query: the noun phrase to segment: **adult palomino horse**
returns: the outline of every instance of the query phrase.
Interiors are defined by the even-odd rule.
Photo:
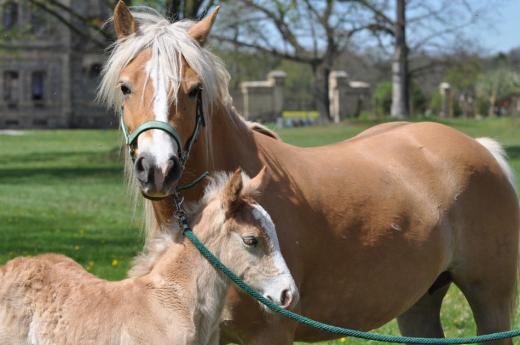
[[[59,345],[114,344],[128,345],[136,344],[218,344],[218,333],[220,316],[225,299],[228,281],[220,272],[215,271],[187,239],[179,239],[177,230],[175,240],[172,232],[163,234],[148,243],[147,252],[137,259],[133,271],[135,277],[118,282],[107,282],[91,275],[74,261],[61,255],[49,254],[31,258],[16,258],[0,268],[0,345],[47,344]],[[210,250],[243,278],[281,306],[288,307],[297,293],[293,279],[281,255],[274,226],[268,214],[254,199],[267,183],[264,169],[260,174],[251,180],[238,171],[230,178],[222,173],[208,186],[201,202],[193,208],[190,218],[195,232]]]
[[[277,225],[282,250],[302,295],[296,310],[316,320],[365,330],[375,328],[397,317],[402,334],[435,337],[443,336],[439,315],[442,300],[451,281],[460,288],[471,305],[480,334],[509,329],[515,296],[518,247],[519,209],[512,175],[500,146],[491,140],[475,140],[451,128],[435,123],[394,123],[377,126],[349,140],[331,145],[311,148],[295,147],[251,129],[234,110],[227,88],[229,76],[221,61],[204,48],[217,11],[196,24],[184,21],[172,23],[156,14],[139,11],[130,12],[121,1],[115,9],[114,26],[118,37],[104,70],[99,97],[117,110],[123,107],[123,124],[134,162],[130,169],[141,192],[148,198],[147,233],[152,237],[166,225],[173,208],[172,196],[179,185],[185,185],[207,170],[231,171],[240,166],[253,175],[265,164],[273,174],[273,180],[261,200]],[[280,318],[266,317],[251,299],[231,289],[223,316],[223,343],[230,340],[247,344],[290,344],[294,340],[314,341],[334,337]],[[182,193],[188,201],[201,197],[202,186],[197,185]]]

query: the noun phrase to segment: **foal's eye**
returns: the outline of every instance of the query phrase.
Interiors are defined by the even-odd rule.
[[[122,93],[126,96],[126,95],[130,95],[132,92],[131,88],[126,84],[121,84],[120,87]]]
[[[242,237],[243,242],[246,246],[251,247],[256,247],[258,243],[258,239],[256,237],[252,236],[246,236]]]
[[[197,97],[197,96],[201,90],[201,87],[202,86],[198,85],[194,87],[188,92],[188,96],[191,98],[193,98]]]

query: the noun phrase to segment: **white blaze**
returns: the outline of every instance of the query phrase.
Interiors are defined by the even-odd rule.
[[[151,130],[151,137],[138,136],[138,146],[141,153],[146,152],[151,154],[155,159],[156,166],[161,169],[164,174],[168,166],[169,160],[173,155],[177,156],[178,148],[177,144],[173,138],[167,133],[161,130],[155,129]],[[167,83],[163,75],[161,74],[157,64],[151,59],[146,66],[147,73],[150,77],[154,91],[153,105],[154,119],[157,121],[168,122],[169,107]]]
[[[252,213],[255,219],[260,222],[261,226],[265,229],[272,243],[274,252],[273,255],[273,261],[275,266],[278,270],[278,275],[267,281],[263,289],[264,291],[264,295],[274,298],[274,303],[280,303],[281,292],[287,289],[292,292],[293,299],[297,299],[298,291],[293,278],[281,253],[276,231],[275,226],[270,216],[263,207],[256,203]]]

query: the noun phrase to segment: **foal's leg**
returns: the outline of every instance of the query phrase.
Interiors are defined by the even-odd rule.
[[[444,334],[441,323],[440,317],[440,313],[442,302],[449,288],[450,284],[448,282],[447,284],[438,288],[430,293],[429,291],[407,311],[397,318],[398,324],[402,336],[426,337],[435,338],[443,338]]]

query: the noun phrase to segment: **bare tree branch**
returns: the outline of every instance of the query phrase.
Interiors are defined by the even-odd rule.
[[[46,4],[40,1],[36,0],[28,0],[33,4],[39,8],[45,11],[53,16],[66,26],[73,32],[81,37],[91,41],[99,47],[102,48],[106,47],[106,42],[101,41],[94,37],[89,33],[79,29],[59,12],[51,8]]]

